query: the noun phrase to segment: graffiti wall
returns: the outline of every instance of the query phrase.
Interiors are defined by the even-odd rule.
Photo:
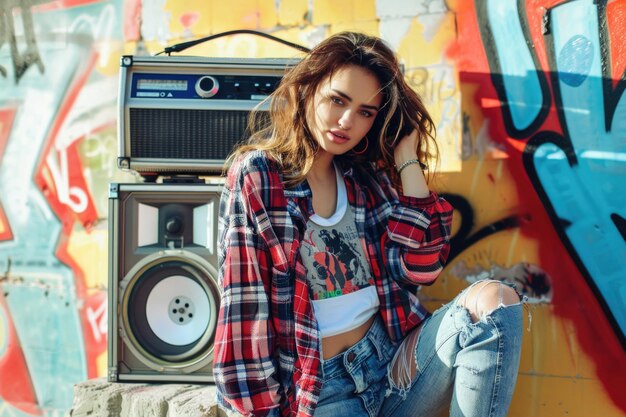
[[[471,282],[488,277],[516,283],[529,299],[520,373],[510,416],[626,416],[626,241],[626,99],[622,99],[626,83],[626,1],[560,0],[350,0],[264,0],[231,2],[226,10],[221,1],[189,2],[169,0],[0,0],[0,416],[61,415],[71,406],[73,383],[106,374],[107,226],[108,182],[136,181],[115,167],[118,69],[120,54],[155,54],[168,45],[233,29],[258,29],[310,48],[330,34],[353,29],[382,36],[401,56],[407,79],[423,97],[436,122],[441,154],[438,174],[432,184],[456,206],[452,257],[438,283],[422,292],[423,301],[435,309]],[[192,55],[249,57],[298,56],[291,48],[248,34],[220,38],[184,52]]]
[[[445,279],[454,285],[488,275],[523,285],[531,301],[529,330],[526,335],[514,406],[515,415],[625,415],[626,405],[623,397],[626,338],[626,231],[625,227],[626,121],[625,73],[626,1],[482,1],[469,2],[460,2],[455,11],[459,29],[455,43],[446,53],[455,63],[462,91],[463,137],[461,172],[446,174],[446,186],[456,201],[461,226],[455,238],[454,257],[446,269]]]
[[[0,271],[0,416],[60,415],[71,405],[74,383],[103,374],[106,358],[106,230],[108,180],[117,176],[112,157],[115,152],[116,77],[118,57],[124,46],[122,1],[0,1]]]

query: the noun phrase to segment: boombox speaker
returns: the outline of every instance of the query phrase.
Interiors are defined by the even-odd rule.
[[[141,174],[180,173],[202,174],[220,172],[224,162],[236,144],[248,138],[247,128],[249,112],[258,105],[262,116],[269,106],[262,101],[278,86],[286,69],[299,61],[292,59],[260,59],[210,58],[183,56],[123,56],[121,62],[119,96],[118,140],[118,167],[133,170]]]
[[[201,184],[110,184],[109,215],[109,335],[108,343],[109,381],[141,381],[212,382],[213,343],[220,298],[216,270],[217,221],[221,185]]]

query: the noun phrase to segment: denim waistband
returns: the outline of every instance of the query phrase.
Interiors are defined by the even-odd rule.
[[[394,348],[387,334],[381,316],[377,314],[372,324],[362,339],[343,352],[323,361],[323,365],[324,379],[335,377],[337,373],[345,373],[350,369],[356,367],[374,353],[380,358],[384,356],[389,356]]]

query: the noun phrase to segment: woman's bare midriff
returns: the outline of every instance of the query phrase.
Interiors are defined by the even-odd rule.
[[[363,338],[369,329],[376,316],[372,316],[368,321],[356,328],[341,334],[322,338],[322,344],[323,358],[328,359],[345,351]]]

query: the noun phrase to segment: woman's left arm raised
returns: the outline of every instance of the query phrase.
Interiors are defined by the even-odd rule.
[[[433,283],[442,271],[450,250],[450,236],[453,208],[446,200],[429,190],[423,171],[418,163],[410,163],[403,168],[400,174],[402,186],[402,193],[397,192],[385,174],[379,175],[380,184],[393,206],[387,225],[387,233],[383,241],[387,267],[394,279],[404,284],[417,285],[428,285]],[[417,159],[417,131],[413,131],[410,135],[405,136],[394,149],[395,165],[401,167],[404,162]]]

